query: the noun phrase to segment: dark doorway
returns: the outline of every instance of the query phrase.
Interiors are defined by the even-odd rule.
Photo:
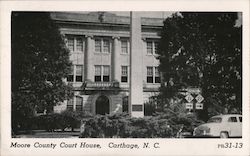
[[[126,97],[123,97],[122,106],[123,113],[124,112],[128,113],[128,96],[124,96]]]
[[[109,100],[106,96],[102,95],[98,97],[96,101],[96,114],[100,114],[102,115],[109,114]]]

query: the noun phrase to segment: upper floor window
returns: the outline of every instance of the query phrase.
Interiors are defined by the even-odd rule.
[[[153,46],[152,41],[147,41],[147,54],[152,55],[153,53]]]
[[[109,53],[110,51],[110,47],[111,49],[110,44],[109,40],[103,40],[103,52],[105,53]]]
[[[67,45],[70,51],[74,51],[74,38],[68,38]]]
[[[83,65],[74,65],[71,67],[71,71],[67,77],[67,81],[70,82],[83,82]]]
[[[121,66],[121,82],[128,82],[128,66]]]
[[[76,38],[76,51],[84,52],[83,51],[83,42],[82,38]]]
[[[147,83],[153,83],[153,67],[147,67]]]
[[[100,82],[101,80],[101,74],[102,76],[101,71],[101,66],[100,65],[96,65],[95,68],[95,82]]]
[[[102,66],[103,65],[95,65],[95,82],[101,82],[101,81],[105,82],[109,82],[110,80],[110,66],[106,65]]]
[[[127,40],[121,40],[121,53],[124,54],[128,54],[129,52],[129,41]]]
[[[74,66],[72,66],[70,72],[67,77],[67,81],[69,82],[73,82],[74,76]]]
[[[147,67],[147,83],[160,83],[161,81],[160,77],[160,73],[158,67]]]
[[[146,42],[147,46],[147,54],[149,55],[153,55],[158,54],[158,42],[156,41],[149,40]]]
[[[112,44],[111,43],[109,39],[96,38],[95,41],[95,52],[100,53],[110,53],[111,51]]]
[[[103,66],[103,81],[105,82],[109,82],[110,80],[110,67],[106,65],[107,66]]]
[[[154,44],[154,54],[159,54],[158,51],[158,49],[159,43],[155,41]]]
[[[76,82],[82,82],[83,80],[82,81],[83,75],[82,77],[83,73],[82,75],[83,71],[83,66],[81,65],[76,65],[76,77],[75,75]]]
[[[101,40],[99,39],[95,39],[95,52],[101,52]]]
[[[85,40],[81,37],[68,37],[67,41],[67,45],[68,49],[72,52],[84,52],[85,46]]]
[[[161,81],[159,69],[158,67],[155,67],[155,83],[160,83]]]

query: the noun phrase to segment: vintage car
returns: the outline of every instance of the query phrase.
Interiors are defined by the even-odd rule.
[[[193,132],[193,136],[196,137],[218,137],[222,138],[235,137],[242,137],[242,115],[236,114],[229,114],[225,115],[220,115],[214,116],[207,121],[207,123],[201,125],[195,128]]]

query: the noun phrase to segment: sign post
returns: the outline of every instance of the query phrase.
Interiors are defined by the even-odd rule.
[[[185,98],[188,103],[185,104],[186,109],[190,111],[188,112],[191,113],[191,110],[202,110],[203,108],[203,103],[201,103],[204,99],[204,98],[201,94],[201,90],[198,88],[188,88],[184,90],[187,91],[183,94],[182,92],[183,95],[185,95]]]

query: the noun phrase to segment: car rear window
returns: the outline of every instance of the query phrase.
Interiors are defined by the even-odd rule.
[[[230,117],[228,120],[228,122],[237,122],[237,118],[235,117]]]
[[[220,123],[222,120],[222,118],[218,117],[212,117],[214,118],[210,118],[207,122],[208,123]]]
[[[242,117],[239,117],[239,121],[242,122]]]

